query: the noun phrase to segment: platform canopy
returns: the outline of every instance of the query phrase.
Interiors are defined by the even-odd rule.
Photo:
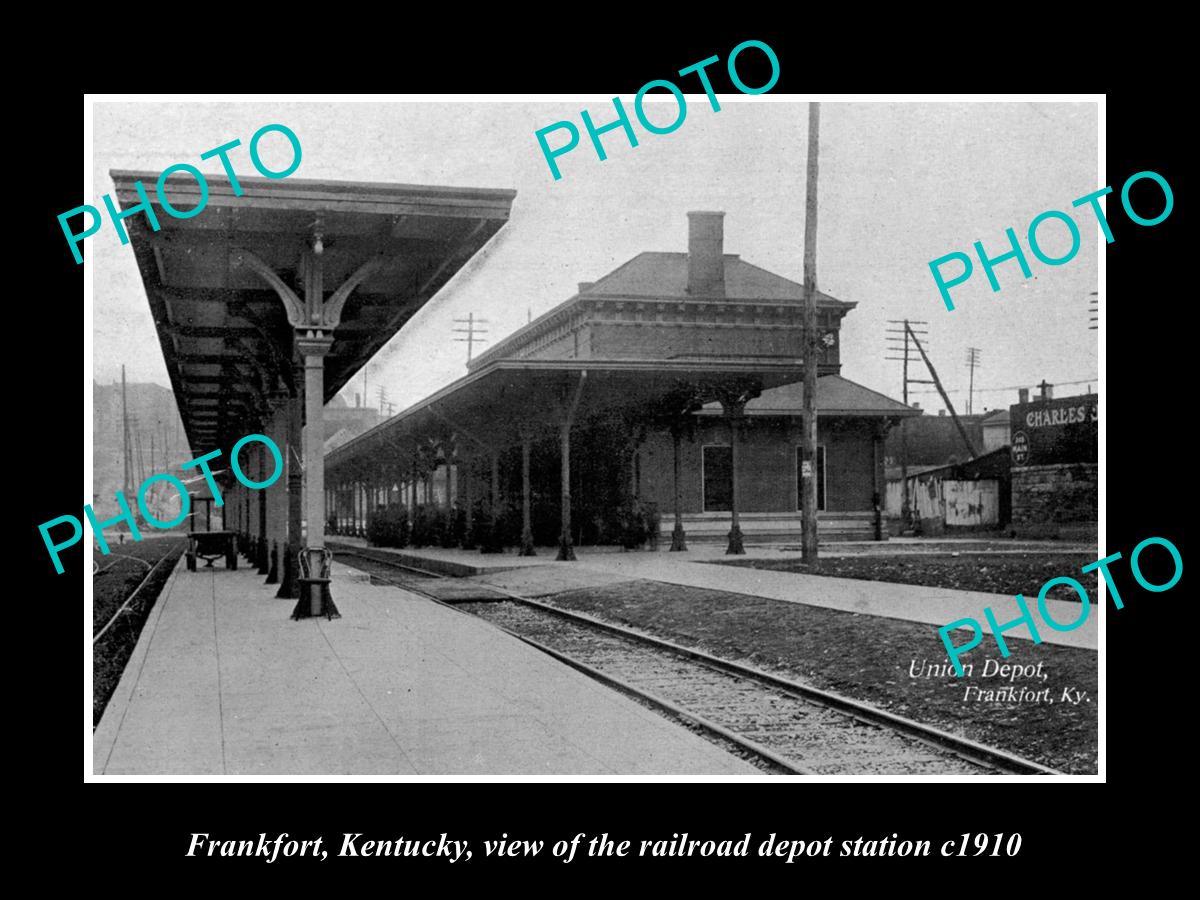
[[[756,394],[762,389],[784,384],[797,378],[798,362],[683,360],[558,360],[497,358],[426,399],[330,452],[325,459],[329,468],[377,460],[426,441],[454,435],[459,443],[495,451],[519,442],[523,432],[538,435],[556,432],[565,418],[575,421],[596,413],[615,412],[629,419],[670,414],[672,398],[705,402],[731,390]]]
[[[242,195],[236,196],[228,179],[207,175],[208,199],[202,211],[187,219],[175,218],[162,208],[154,190],[158,172],[112,171],[121,209],[131,209],[141,201],[134,183],[142,182],[162,230],[154,231],[144,212],[125,219],[189,442],[196,455],[228,447],[265,421],[267,398],[304,388],[297,384],[295,342],[305,296],[319,298],[327,310],[336,306],[338,288],[348,286],[329,352],[324,361],[323,401],[329,400],[508,220],[515,190],[238,177]],[[175,210],[190,210],[202,200],[196,180],[182,173],[167,180],[164,193]],[[302,298],[299,310],[288,308],[287,295]],[[320,254],[320,266],[311,263],[313,253]]]

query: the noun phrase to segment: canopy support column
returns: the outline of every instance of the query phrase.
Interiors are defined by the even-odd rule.
[[[684,426],[682,422],[672,423],[671,430],[673,445],[673,471],[674,477],[673,488],[674,522],[670,551],[674,552],[687,551],[686,536],[682,521],[681,494],[681,448],[682,432]]]
[[[256,560],[257,574],[265,577],[269,572],[269,561],[268,498],[266,489],[257,489],[258,523],[258,536]],[[260,445],[255,448],[257,475],[257,482],[261,484],[267,478],[266,467],[266,460],[267,454],[265,446]]]
[[[531,494],[530,463],[533,433],[531,429],[523,428],[521,432],[522,448],[522,532],[520,556],[536,556],[531,523]]]
[[[739,448],[746,404],[761,393],[761,381],[755,378],[733,378],[717,386],[718,399],[729,427],[730,445],[731,528],[728,537],[727,555],[743,555],[745,552],[739,518]]]
[[[472,458],[469,453],[464,453],[459,468],[459,484],[463,496],[464,518],[463,549],[473,549],[476,545],[474,517],[473,481],[471,468]]]
[[[561,530],[558,554],[557,561],[576,561],[571,534],[570,460],[570,432],[581,398],[587,375],[586,371],[582,371],[570,401],[564,408],[560,426],[561,490]]]
[[[270,544],[269,555],[269,569],[264,584],[278,584],[280,580],[280,553],[286,553],[285,545],[287,530],[287,482],[284,472],[280,472],[274,482],[264,490],[268,500],[268,512],[267,521]],[[286,394],[274,394],[271,398],[271,414],[267,434],[280,450],[286,461],[286,432],[288,411]]]
[[[331,347],[334,338],[318,329],[309,329],[296,335],[297,348],[304,361],[306,427],[304,437],[305,500],[307,577],[300,577],[300,598],[293,612],[293,618],[325,615],[330,618],[340,615],[333,601],[325,568],[324,465],[323,453],[324,433],[323,415],[324,403],[324,359]]]
[[[491,472],[490,477],[490,495],[489,510],[490,522],[486,540],[481,543],[481,553],[503,553],[503,544],[499,533],[500,523],[500,491],[499,458],[498,452],[493,449],[490,455]]]

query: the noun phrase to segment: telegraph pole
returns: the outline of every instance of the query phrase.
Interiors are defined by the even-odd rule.
[[[902,320],[888,320],[888,325],[901,325],[900,329],[888,328],[887,332],[888,350],[896,352],[902,351],[902,356],[884,358],[903,362],[903,404],[909,406],[909,385],[913,383],[933,384],[931,380],[923,380],[910,377],[909,370],[911,339],[915,341],[918,334],[928,338],[928,321]],[[902,418],[900,423],[901,447],[902,503],[902,519],[905,530],[911,526],[911,510],[907,472],[907,418]],[[897,345],[902,341],[902,347]]]
[[[959,418],[950,399],[941,382],[932,363],[925,350],[910,329],[909,336],[925,364],[933,380],[933,383],[941,397],[968,451],[970,460],[977,456],[976,451]]]
[[[123,439],[123,491],[127,499],[131,489],[130,476],[131,463],[132,459],[131,454],[129,428],[127,408],[126,379],[125,368],[122,364],[122,417]]]
[[[1089,330],[1098,330],[1098,299],[1098,292],[1091,292],[1089,295]]]
[[[390,415],[394,404],[386,399],[386,391],[384,385],[377,386],[377,392],[380,408],[380,415]],[[388,411],[385,413],[385,405]]]
[[[966,414],[969,415],[973,413],[973,384],[975,367],[980,364],[980,348],[967,347],[967,363],[970,373],[968,400],[966,406]]]
[[[453,338],[457,342],[466,342],[468,346],[468,355],[467,360],[469,364],[473,357],[473,346],[475,342],[485,343],[486,339],[480,336],[487,333],[488,320],[474,317],[473,311],[465,318],[457,318],[453,320],[454,325],[466,326],[461,328],[456,327],[451,330],[455,333],[462,334],[466,336]]]
[[[803,273],[804,319],[804,370],[802,420],[802,453],[801,466],[802,496],[802,561],[814,565],[818,563],[817,507],[816,484],[817,408],[816,404],[818,352],[816,296],[817,180],[818,173],[819,103],[810,102],[808,108],[808,139]]]
[[[145,471],[142,435],[140,424],[135,415],[132,425],[132,430],[136,437],[135,455],[136,465],[136,476],[139,483],[145,480],[146,475]]]

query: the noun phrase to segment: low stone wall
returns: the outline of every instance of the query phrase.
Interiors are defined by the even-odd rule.
[[[1095,523],[1098,518],[1098,466],[1093,463],[1074,463],[1012,467],[1012,522],[1014,526]]]

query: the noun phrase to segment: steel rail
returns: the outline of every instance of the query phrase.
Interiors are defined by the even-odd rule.
[[[843,696],[652,636],[575,611],[565,610],[486,584],[487,589],[500,594],[517,603],[597,629],[602,630],[676,654],[730,674],[768,685],[804,700],[830,708],[866,723],[891,729],[975,765],[1002,770],[1009,774],[1061,775],[1065,773],[997,748],[974,741]],[[446,576],[361,553],[356,548],[336,551],[389,567],[413,571],[430,578],[442,578]],[[508,629],[502,629],[582,670],[590,670],[587,664],[571,660],[565,655]],[[413,591],[452,608],[453,606],[418,588],[393,582],[398,587]],[[796,764],[790,761],[787,766],[794,769]]]
[[[135,589],[108,621],[101,630],[94,635],[92,640],[93,646],[122,613],[124,613],[141,590],[148,582],[156,569],[173,554],[168,552],[151,566],[149,570]]]

